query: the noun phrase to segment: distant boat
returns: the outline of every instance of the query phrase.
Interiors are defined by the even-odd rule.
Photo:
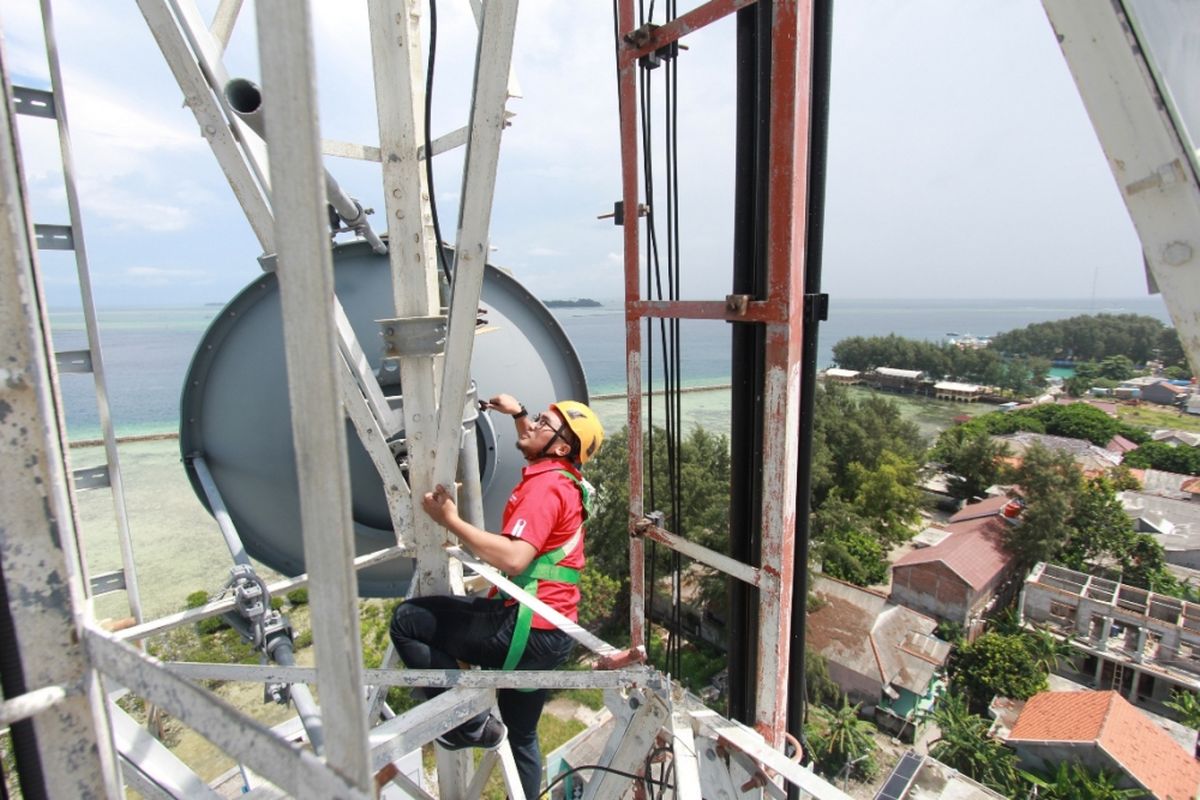
[[[586,298],[577,298],[573,299],[555,299],[543,301],[545,306],[552,308],[579,308],[602,307],[601,303],[592,299]]]

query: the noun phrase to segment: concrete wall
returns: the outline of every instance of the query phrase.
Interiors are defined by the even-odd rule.
[[[894,567],[892,577],[891,601],[939,619],[966,625],[970,615],[972,599],[969,586],[958,576],[939,562]]]
[[[873,707],[879,702],[882,692],[882,687],[877,679],[866,676],[850,669],[845,666],[826,659],[827,669],[829,677],[849,697],[851,704],[862,702],[865,707]],[[869,642],[864,642],[864,647],[870,648]]]

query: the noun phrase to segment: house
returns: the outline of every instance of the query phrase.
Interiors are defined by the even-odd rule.
[[[945,527],[950,534],[936,544],[907,553],[892,565],[891,601],[961,627],[964,635],[971,641],[982,631],[983,621],[991,610],[1004,605],[1018,586],[1013,579],[1014,557],[1003,547],[1006,532],[1020,509],[1019,502],[1002,495],[966,506],[952,517]]]
[[[862,379],[862,373],[857,370],[852,370],[836,368],[829,368],[822,373],[823,378],[828,382],[846,385],[852,385],[860,383]]]
[[[1158,442],[1162,442],[1174,446],[1178,446],[1195,447],[1200,446],[1200,434],[1184,431],[1169,429],[1162,429],[1154,431],[1151,435],[1151,440]]]
[[[984,395],[986,388],[980,385],[945,381],[933,384],[935,399],[964,402],[974,402]]]
[[[1141,393],[1141,400],[1162,405],[1180,405],[1184,403],[1189,393],[1187,388],[1175,385],[1168,382],[1160,382],[1144,388]]]
[[[939,675],[949,655],[951,645],[933,635],[938,621],[910,609],[890,603],[885,595],[819,575],[811,589],[817,601],[807,615],[806,638],[807,647],[825,658],[829,676],[853,702],[862,702],[866,713],[873,713],[876,725],[910,743],[916,737],[919,717],[935,703],[942,686]]]
[[[1041,692],[1027,701],[1005,742],[1016,751],[1024,768],[1051,772],[1062,762],[1080,763],[1093,772],[1103,769],[1118,774],[1118,785],[1124,788],[1140,788],[1160,800],[1193,800],[1200,789],[1200,763],[1147,717],[1115,691]]]
[[[1079,655],[1070,665],[1060,665],[1060,671],[1071,671],[1067,676],[1100,689],[1120,691],[1134,705],[1146,705],[1167,716],[1172,716],[1163,704],[1176,690],[1200,691],[1200,605],[1055,565],[1040,563],[1026,577],[1018,606],[1020,618],[1027,626],[1043,628],[1070,644]]]
[[[1168,563],[1193,569],[1200,569],[1200,503],[1185,499],[1140,491],[1125,491],[1118,495],[1128,516],[1133,520],[1136,531],[1151,534],[1163,548]]]
[[[1091,476],[1103,474],[1120,463],[1122,456],[1092,444],[1085,440],[1023,431],[1006,435],[996,436],[992,439],[1006,443],[1018,459],[1029,448],[1036,444],[1051,450],[1061,451],[1070,453],[1085,474]]]
[[[1200,490],[1200,480],[1189,475],[1148,468],[1146,469],[1129,469],[1130,475],[1136,479],[1141,485],[1139,492],[1146,494],[1182,500],[1192,500],[1196,494],[1187,487],[1195,484]]]
[[[867,373],[866,380],[877,388],[886,390],[904,392],[914,392],[919,389],[924,378],[924,373],[919,370],[911,370],[886,367],[879,367]]]
[[[1106,444],[1104,449],[1114,453],[1122,457],[1127,453],[1137,449],[1138,444],[1118,434],[1112,437]]]

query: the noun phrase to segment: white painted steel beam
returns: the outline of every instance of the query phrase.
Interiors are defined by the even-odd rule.
[[[361,675],[362,649],[359,624],[348,462],[339,375],[343,371],[334,316],[334,287],[321,158],[309,3],[292,0],[260,0],[256,5],[263,85],[266,96],[275,98],[264,109],[276,218],[277,263],[305,558],[309,574],[312,621],[328,763],[363,792],[373,786],[366,755],[366,723]]]
[[[614,711],[614,728],[598,763],[623,773],[638,774],[642,772],[646,757],[654,745],[658,731],[670,723],[671,711],[655,694],[636,691],[622,697]],[[595,771],[584,791],[583,800],[614,800],[625,796],[633,781],[625,775],[607,771]],[[611,695],[605,699],[611,706]]]
[[[6,728],[14,722],[25,719],[41,713],[53,707],[67,697],[67,689],[62,686],[48,686],[28,691],[21,695],[4,700],[0,705],[0,728]]]
[[[678,709],[674,709],[671,716],[672,750],[674,760],[675,796],[681,798],[702,797],[700,769],[696,742],[690,716]]]
[[[145,797],[185,798],[200,800],[216,800],[220,797],[199,776],[147,730],[113,702],[109,706],[117,748],[121,755],[122,773],[131,786]]]
[[[1156,84],[1154,73],[1147,59],[1148,44],[1138,41],[1136,19],[1128,18],[1119,3],[1076,3],[1066,0],[1042,1],[1140,240],[1147,267],[1167,307],[1194,372],[1200,370],[1200,316],[1196,311],[1200,296],[1200,177],[1196,174],[1195,159],[1169,112],[1173,105]]]
[[[692,718],[701,735],[713,737],[744,753],[756,762],[777,773],[803,791],[823,800],[851,800],[850,796],[813,772],[797,763],[769,745],[758,732],[736,722],[724,718],[706,707],[695,698],[685,696],[681,704]]]
[[[222,111],[220,91],[210,85],[185,36],[165,0],[137,0],[138,6],[165,59],[184,95],[186,104],[196,117],[201,133],[208,142],[264,252],[275,252],[273,221],[267,184],[259,181],[264,172],[260,165],[252,165],[249,156],[241,150],[235,134]]]
[[[659,527],[650,526],[639,531],[645,536],[693,560],[710,567],[753,586],[760,586],[761,570],[686,539]]]
[[[370,733],[371,759],[372,769],[376,770],[467,721],[479,713],[490,710],[495,702],[495,691],[488,689],[455,688],[447,691],[372,729]]]
[[[385,687],[395,686],[449,688],[540,688],[553,689],[656,687],[664,680],[658,672],[646,666],[626,669],[577,671],[571,670],[419,670],[384,668],[363,670],[363,679],[367,684]],[[312,667],[247,664],[228,664],[197,662],[167,662],[165,667],[175,674],[193,680],[287,683],[315,683],[319,671]]]
[[[378,147],[324,138],[322,142],[322,154],[338,157],[380,163],[382,153]],[[418,159],[425,160],[427,149],[435,156],[465,145],[470,129],[466,126],[434,138],[429,148],[422,144],[418,149]],[[505,111],[506,121],[516,117],[514,113]]]
[[[51,797],[115,797],[121,791],[102,688],[78,641],[85,601],[84,577],[70,498],[70,471],[63,448],[65,437],[61,408],[54,389],[55,372],[46,312],[35,260],[36,249],[20,167],[20,157],[4,51],[0,41],[0,89],[4,90],[0,111],[0,349],[7,357],[0,371],[0,494],[0,559],[25,690],[34,691],[48,687],[73,686],[81,690],[60,700],[51,713],[40,713],[30,721],[45,774],[45,789]]]
[[[76,184],[65,91],[58,57],[51,1],[42,0],[41,7],[48,65],[55,102],[55,114],[73,247],[91,362],[96,404],[108,469],[108,478],[114,510],[124,581],[130,612],[137,622],[141,622],[143,618],[117,442],[109,405],[106,372],[94,299],[81,210]],[[86,561],[82,566],[86,576]]]
[[[449,488],[454,482],[461,439],[463,405],[469,389],[471,359],[475,339],[477,314],[488,252],[490,221],[502,134],[506,123],[504,116],[518,5],[518,0],[490,0],[484,8],[477,51],[469,136],[465,160],[455,255],[454,281],[445,351],[445,369],[441,388],[437,432],[434,479]],[[464,480],[477,480],[476,476],[464,476]]]
[[[418,148],[423,142],[423,132],[417,121],[423,119],[424,107],[419,3],[402,0],[380,0],[368,4],[383,178],[396,318],[436,316],[440,311],[437,270],[438,248],[433,231],[425,169],[418,157]],[[403,413],[410,463],[409,477],[413,495],[414,542],[417,559],[412,594],[461,593],[461,568],[448,563],[442,548],[447,539],[446,532],[414,506],[434,487],[433,473],[437,415],[435,357],[431,354],[399,357],[398,362],[404,394]],[[454,412],[461,415],[461,404]]]
[[[304,798],[328,798],[332,797],[368,799],[373,793],[352,783],[331,764],[327,764],[309,750],[295,747],[275,735],[270,728],[243,714],[215,696],[162,668],[159,660],[143,654],[100,630],[89,628],[84,631],[84,644],[94,664],[105,673],[116,677],[133,692],[162,707],[217,746],[293,796]]]
[[[162,617],[143,624],[123,629],[114,634],[118,640],[136,640],[163,633],[175,628],[194,623],[206,618],[232,611],[236,604],[236,600],[230,597],[210,602],[197,608]],[[412,555],[406,547],[397,546],[366,554],[355,559],[353,565],[356,570],[380,564],[398,557],[407,557]],[[306,587],[309,583],[309,573],[269,584],[267,588],[272,596],[278,596],[294,589]]]

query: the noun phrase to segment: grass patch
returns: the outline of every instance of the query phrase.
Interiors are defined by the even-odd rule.
[[[538,734],[543,762],[547,753],[551,752],[582,731],[586,727],[576,719],[564,720],[560,719],[551,714],[543,714],[538,724]],[[482,795],[485,800],[504,800],[507,796],[498,765],[489,778]],[[475,762],[477,765],[482,757],[482,751],[475,750]]]
[[[1193,416],[1172,408],[1143,405],[1135,406],[1122,404],[1118,406],[1118,417],[1123,422],[1152,430],[1166,428],[1200,433],[1200,416]]]

